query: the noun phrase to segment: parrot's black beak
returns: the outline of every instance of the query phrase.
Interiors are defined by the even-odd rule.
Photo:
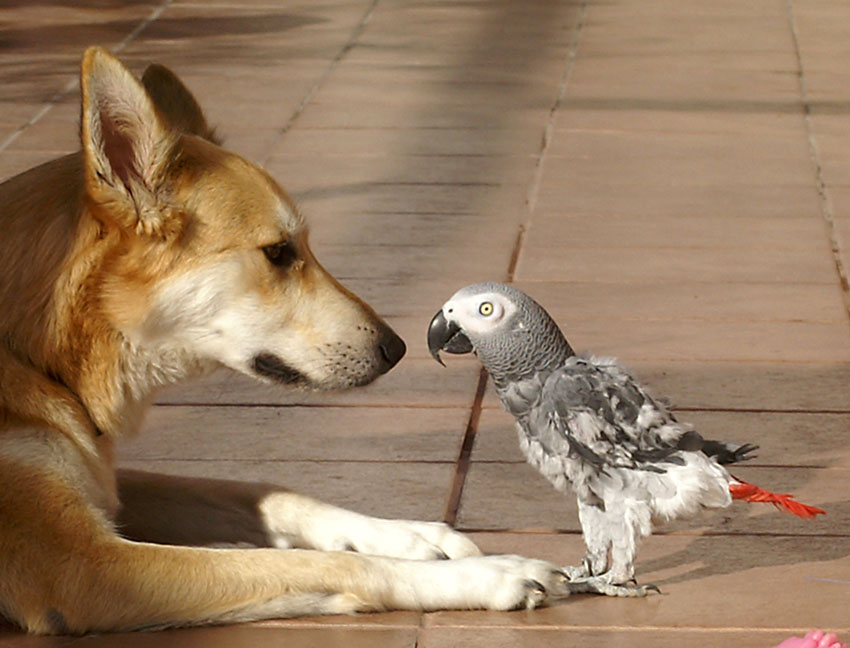
[[[431,354],[441,365],[445,366],[439,355],[440,350],[455,354],[463,354],[471,352],[473,348],[469,340],[456,323],[448,321],[440,309],[431,321],[428,331],[428,347]]]

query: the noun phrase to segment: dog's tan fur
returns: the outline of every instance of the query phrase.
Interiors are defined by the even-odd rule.
[[[532,606],[565,590],[563,578],[546,563],[514,557],[481,557],[473,543],[441,524],[373,519],[267,485],[175,478],[114,469],[113,443],[138,429],[145,408],[157,389],[223,365],[259,378],[320,388],[345,388],[369,382],[395,364],[404,352],[403,344],[377,315],[324,271],[309,250],[305,223],[286,193],[261,169],[219,147],[195,100],[168,69],[151,65],[140,84],[112,55],[94,47],[85,53],[82,68],[81,152],[37,167],[0,185],[0,549],[0,613],[34,633],[80,632],[189,625],[297,615],[394,608],[417,609]],[[255,545],[256,549],[203,548],[220,543]]]

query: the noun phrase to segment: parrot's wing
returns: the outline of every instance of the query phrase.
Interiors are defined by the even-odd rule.
[[[585,358],[574,356],[561,368],[549,376],[545,383],[533,417],[532,428],[538,431],[539,439],[544,445],[568,450],[570,454],[602,469],[607,466],[664,472],[664,464],[684,463],[680,450],[701,450],[704,442],[700,436],[679,423],[666,408],[651,397],[622,367],[612,360]]]

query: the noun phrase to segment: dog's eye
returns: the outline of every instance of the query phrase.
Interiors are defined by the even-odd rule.
[[[296,260],[297,256],[295,248],[288,242],[280,242],[261,248],[267,258],[274,266],[284,268],[289,267]]]

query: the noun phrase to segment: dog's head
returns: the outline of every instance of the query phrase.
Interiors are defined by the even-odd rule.
[[[204,362],[213,361],[261,378],[319,388],[341,388],[368,383],[395,365],[405,352],[404,342],[364,303],[334,280],[321,266],[310,251],[306,224],[293,202],[267,173],[244,159],[219,147],[192,95],[165,67],[151,66],[140,83],[115,57],[94,47],[85,53],[82,69],[82,141],[88,211],[114,244],[103,262],[99,293],[103,312],[132,348]]]

